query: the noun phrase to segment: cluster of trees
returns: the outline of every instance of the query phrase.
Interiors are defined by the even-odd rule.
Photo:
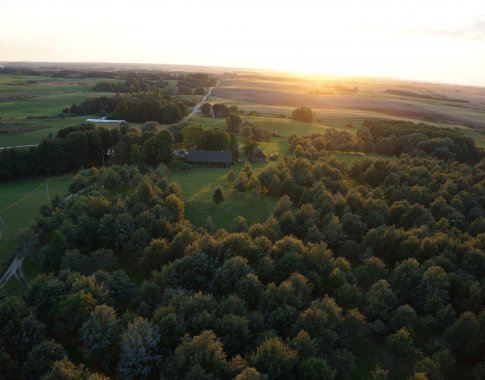
[[[88,123],[77,126],[65,128],[59,131],[54,138],[49,137],[43,140],[37,147],[4,149],[0,151],[0,182],[25,177],[34,177],[44,175],[56,175],[79,169],[83,166],[101,164],[109,159],[109,149],[119,141],[120,133],[117,129],[109,130],[102,128],[96,128],[93,124]]]
[[[177,85],[180,94],[181,89],[189,89],[190,93],[197,92],[198,89],[202,89],[206,87],[210,87],[215,85],[215,80],[216,79],[205,73],[190,73],[178,79]],[[203,91],[199,96],[204,94]]]
[[[348,132],[329,128],[323,133],[316,133],[306,137],[292,136],[290,140],[290,152],[304,151],[310,156],[329,150],[350,151],[359,151],[369,153],[379,153],[390,156],[399,156],[403,154],[408,154],[414,156],[433,156],[445,160],[455,160],[468,163],[477,163],[484,155],[484,151],[476,147],[474,139],[464,136],[460,131],[447,128],[441,128],[423,124],[416,124],[411,122],[387,120],[366,120],[363,124],[363,128],[357,131],[355,138]]]
[[[215,79],[207,74],[201,73],[176,74],[160,72],[156,73],[142,72],[128,72],[126,73],[119,73],[116,77],[117,81],[111,80],[109,81],[105,80],[97,83],[93,88],[95,91],[104,92],[137,93],[150,93],[156,95],[160,95],[167,92],[167,88],[169,84],[168,80],[177,80],[177,94],[182,95],[205,95],[204,87],[209,87],[215,85]],[[109,75],[104,78],[111,78]]]
[[[236,105],[227,106],[223,104],[216,103],[211,105],[210,103],[204,103],[201,108],[202,113],[207,117],[212,115],[216,118],[226,118],[232,115],[237,115],[239,111]]]
[[[258,142],[269,142],[275,134],[275,132],[269,129],[265,128],[260,125],[253,123],[249,121],[244,121],[242,124],[242,128],[240,134],[243,139],[249,139]]]
[[[119,141],[112,148],[110,160],[116,164],[128,164],[141,166],[145,165],[156,166],[162,163],[169,164],[173,158],[173,144],[175,140],[171,132],[166,129],[160,131],[159,123],[151,121],[144,124],[141,131],[136,128],[125,128],[121,129],[121,135]]]
[[[181,132],[183,146],[188,149],[196,149],[216,151],[228,151],[232,152],[233,161],[239,159],[239,150],[236,137],[233,133],[227,132],[217,128],[211,129],[204,129],[202,126],[188,125]]]
[[[88,99],[78,104],[72,104],[69,108],[65,108],[62,113],[69,113],[75,115],[89,115],[102,113],[106,115],[112,113],[115,109],[119,103],[120,99],[117,97],[109,97],[104,96],[95,98]]]
[[[473,165],[427,157],[404,157],[393,160],[358,160],[350,166],[333,158],[311,157],[298,153],[255,173],[248,163],[234,181],[255,182],[258,191],[280,197],[267,221],[250,225],[238,217],[233,228],[209,232],[203,228],[194,229],[185,217],[180,188],[167,180],[162,167],[143,174],[132,165],[86,170],[76,176],[70,188],[74,193],[83,187],[88,190],[67,200],[55,199],[42,210],[23,242],[41,259],[46,273],[36,278],[22,295],[7,297],[0,301],[0,357],[4,377],[56,378],[72,371],[86,377],[107,375],[123,378],[189,378],[348,379],[364,369],[359,365],[363,346],[374,369],[368,378],[452,378],[456,373],[481,378],[485,365],[485,199],[482,187],[485,180],[485,160]],[[145,274],[143,282],[137,284],[120,267],[120,261]],[[85,359],[91,364],[91,374],[82,365]]]
[[[313,112],[311,108],[307,107],[300,107],[293,110],[293,111],[291,116],[293,120],[311,123],[313,119]]]
[[[164,98],[153,96],[141,96],[139,95],[135,97],[122,97],[114,111],[114,117],[129,121],[138,122],[155,121],[166,124],[176,123],[189,114],[190,110],[186,104],[181,102],[173,102]]]
[[[102,97],[87,100],[79,104],[73,104],[69,110],[64,110],[76,115],[88,115],[102,113],[112,118],[121,119],[134,122],[156,121],[165,124],[176,123],[189,114],[190,110],[187,104],[178,101],[174,102],[167,96],[161,96],[150,94],[140,94],[128,96]]]

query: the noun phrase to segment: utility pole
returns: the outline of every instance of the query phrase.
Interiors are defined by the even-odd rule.
[[[50,202],[50,197],[49,190],[48,181],[46,178],[46,191],[48,202],[49,204]]]

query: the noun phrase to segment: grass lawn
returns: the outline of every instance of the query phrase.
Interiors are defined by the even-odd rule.
[[[11,257],[11,252],[14,247],[18,233],[23,229],[28,227],[37,214],[40,207],[47,202],[46,183],[46,178],[38,178],[36,179],[24,179],[0,184],[0,229],[1,233],[0,246],[0,274],[5,269]],[[72,176],[67,175],[65,176],[49,178],[49,193],[51,198],[56,194],[65,194]]]
[[[233,219],[237,216],[242,216],[246,218],[249,224],[264,221],[270,214],[276,200],[275,198],[263,195],[255,197],[249,194],[242,194],[233,190],[230,183],[226,178],[227,174],[232,171],[237,172],[242,169],[242,163],[232,168],[194,168],[190,171],[172,171],[170,174],[170,179],[180,184],[183,192],[187,217],[192,222],[195,227],[206,227],[208,215],[210,216],[216,228],[223,227],[227,229],[231,229],[233,225]],[[218,185],[223,188],[225,199],[221,204],[217,205],[214,203],[212,197],[213,191]],[[264,164],[254,165],[256,170]]]

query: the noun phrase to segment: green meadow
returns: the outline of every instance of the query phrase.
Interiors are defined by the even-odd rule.
[[[96,78],[54,78],[47,76],[39,76],[4,74],[0,74],[0,147],[22,145],[38,144],[42,139],[50,134],[54,134],[64,127],[76,124],[86,119],[86,116],[60,118],[63,109],[92,97],[113,95],[110,93],[93,92],[92,87],[98,82],[106,79]]]
[[[236,216],[241,216],[247,219],[248,223],[262,222],[269,216],[276,200],[275,198],[263,195],[255,196],[251,194],[244,194],[236,192],[232,187],[231,183],[227,180],[227,176],[232,170],[236,173],[242,169],[243,164],[238,164],[231,168],[211,168],[197,167],[193,168],[189,171],[172,171],[169,176],[171,180],[180,184],[184,198],[186,217],[197,227],[206,227],[208,217],[210,217],[215,228],[223,227],[230,230],[233,226],[233,221]],[[222,187],[225,196],[225,200],[218,205],[214,203],[212,196],[214,189],[219,186]],[[263,164],[255,165],[255,169],[262,167]]]
[[[48,202],[48,195],[51,198],[57,194],[62,195],[67,191],[71,176],[67,175],[65,176],[47,178],[25,179],[4,183],[0,183],[0,230],[1,234],[0,245],[0,272],[4,270],[11,257],[11,252],[15,245],[19,232],[23,229],[27,228],[35,217],[40,207]],[[49,192],[47,192],[46,179],[48,183]]]

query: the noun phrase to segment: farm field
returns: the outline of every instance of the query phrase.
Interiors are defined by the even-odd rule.
[[[38,178],[34,179],[24,179],[0,184],[0,229],[1,233],[0,246],[0,274],[4,270],[10,258],[11,251],[14,247],[17,236],[22,229],[27,228],[36,215],[40,207],[48,202],[48,198],[46,187],[46,178]],[[48,178],[49,195],[52,199],[56,194],[62,195],[67,191],[68,185],[71,179],[70,175]]]
[[[36,119],[24,119],[16,121],[9,121],[3,122],[0,126],[0,148],[12,146],[37,144],[45,137],[51,134],[54,135],[62,128],[75,125],[85,120],[88,116],[74,116],[76,117],[60,118]]]
[[[62,118],[58,117],[62,110],[74,103],[78,103],[92,97],[109,96],[114,94],[91,91],[93,85],[104,79],[98,78],[54,78],[46,76],[39,76],[4,74],[0,74],[0,147],[20,145],[38,144],[42,139],[50,134],[54,134],[60,129],[67,126],[74,125],[86,119],[87,116],[71,117]]]
[[[286,106],[291,108],[302,105],[310,106],[316,109],[336,109],[345,112],[349,110],[368,111],[394,117],[400,117],[416,119],[423,119],[436,122],[473,123],[475,126],[485,128],[484,114],[485,108],[478,103],[472,106],[458,106],[449,102],[418,100],[404,98],[391,98],[379,93],[359,90],[359,93],[317,94],[310,93],[310,83],[305,86],[294,86],[288,83],[274,82],[270,85],[244,79],[224,81],[222,85],[213,92],[215,96],[239,101],[242,107],[248,107],[248,104],[258,104],[266,106]]]

